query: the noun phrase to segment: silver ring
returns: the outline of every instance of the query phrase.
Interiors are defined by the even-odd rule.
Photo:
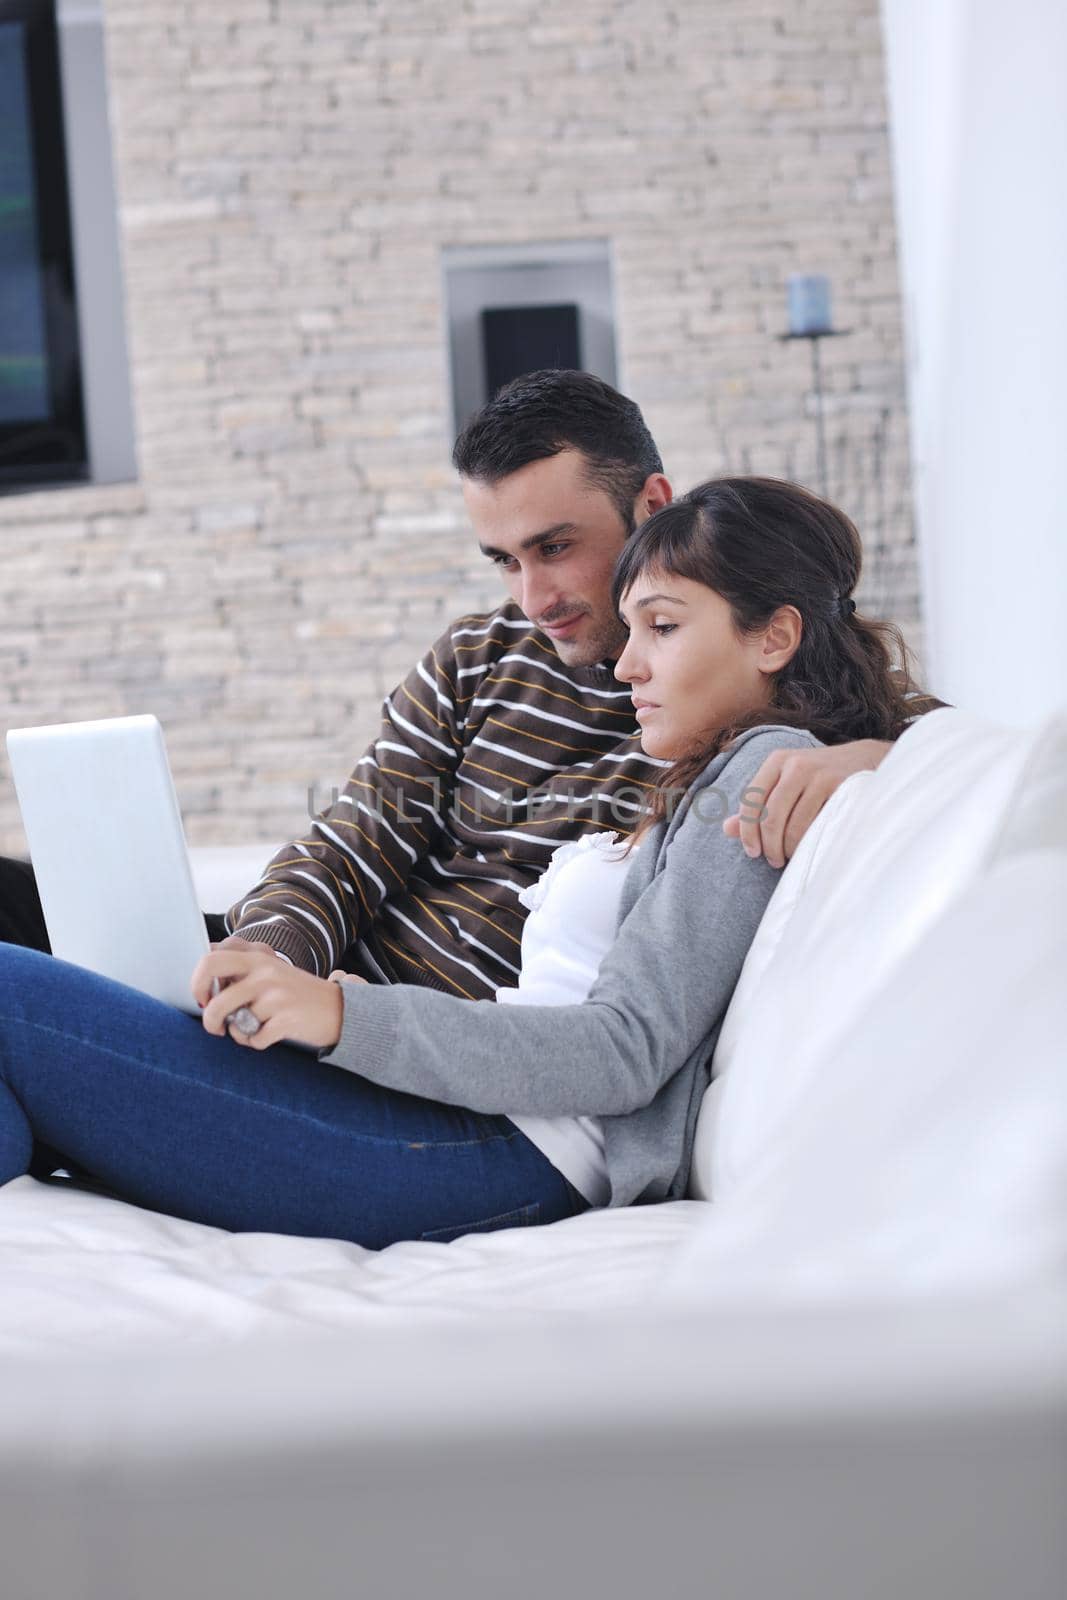
[[[234,1026],[247,1037],[254,1035],[261,1027],[260,1021],[248,1007],[242,1006],[226,1018],[227,1024]]]

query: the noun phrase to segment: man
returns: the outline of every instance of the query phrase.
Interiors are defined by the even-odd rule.
[[[528,374],[502,389],[459,436],[453,456],[479,547],[500,572],[510,598],[494,612],[458,618],[384,703],[380,734],[357,764],[342,795],[273,859],[262,880],[221,917],[207,916],[210,935],[268,944],[283,958],[322,976],[340,966],[371,981],[418,983],[478,1000],[517,982],[524,911],[517,894],[541,872],[555,846],[590,829],[630,830],[663,765],[643,756],[630,697],[611,670],[625,639],[609,598],[613,564],[628,535],[672,496],[656,447],[636,405],[590,374],[556,370]],[[756,777],[766,796],[763,818],[727,823],[746,849],[781,866],[829,795],[851,772],[876,766],[890,745],[865,742],[771,758]],[[29,868],[0,862],[0,937],[48,949]]]

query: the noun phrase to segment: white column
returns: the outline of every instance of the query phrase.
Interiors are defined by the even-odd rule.
[[[1067,5],[1055,0],[882,0],[909,369],[909,393],[925,622],[927,683],[941,698],[1008,723],[1029,724],[1067,704],[1067,93]]]

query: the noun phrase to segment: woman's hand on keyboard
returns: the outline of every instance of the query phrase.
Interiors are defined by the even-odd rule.
[[[214,947],[197,965],[191,979],[192,995],[202,1009],[204,1030],[219,1036],[227,1034],[234,1042],[261,1051],[282,1040],[298,1041],[317,1049],[332,1049],[339,1041],[343,1017],[343,997],[338,983],[317,977],[278,958],[270,947],[259,944],[246,948],[224,944]],[[241,1030],[234,1019],[244,1008],[258,1025],[254,1033]]]

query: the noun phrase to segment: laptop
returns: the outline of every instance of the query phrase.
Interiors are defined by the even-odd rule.
[[[6,744],[50,943],[55,956],[132,987],[194,1016],[201,1015],[189,987],[194,968],[211,947],[196,891],[160,722],[152,714],[14,729],[8,730]]]

